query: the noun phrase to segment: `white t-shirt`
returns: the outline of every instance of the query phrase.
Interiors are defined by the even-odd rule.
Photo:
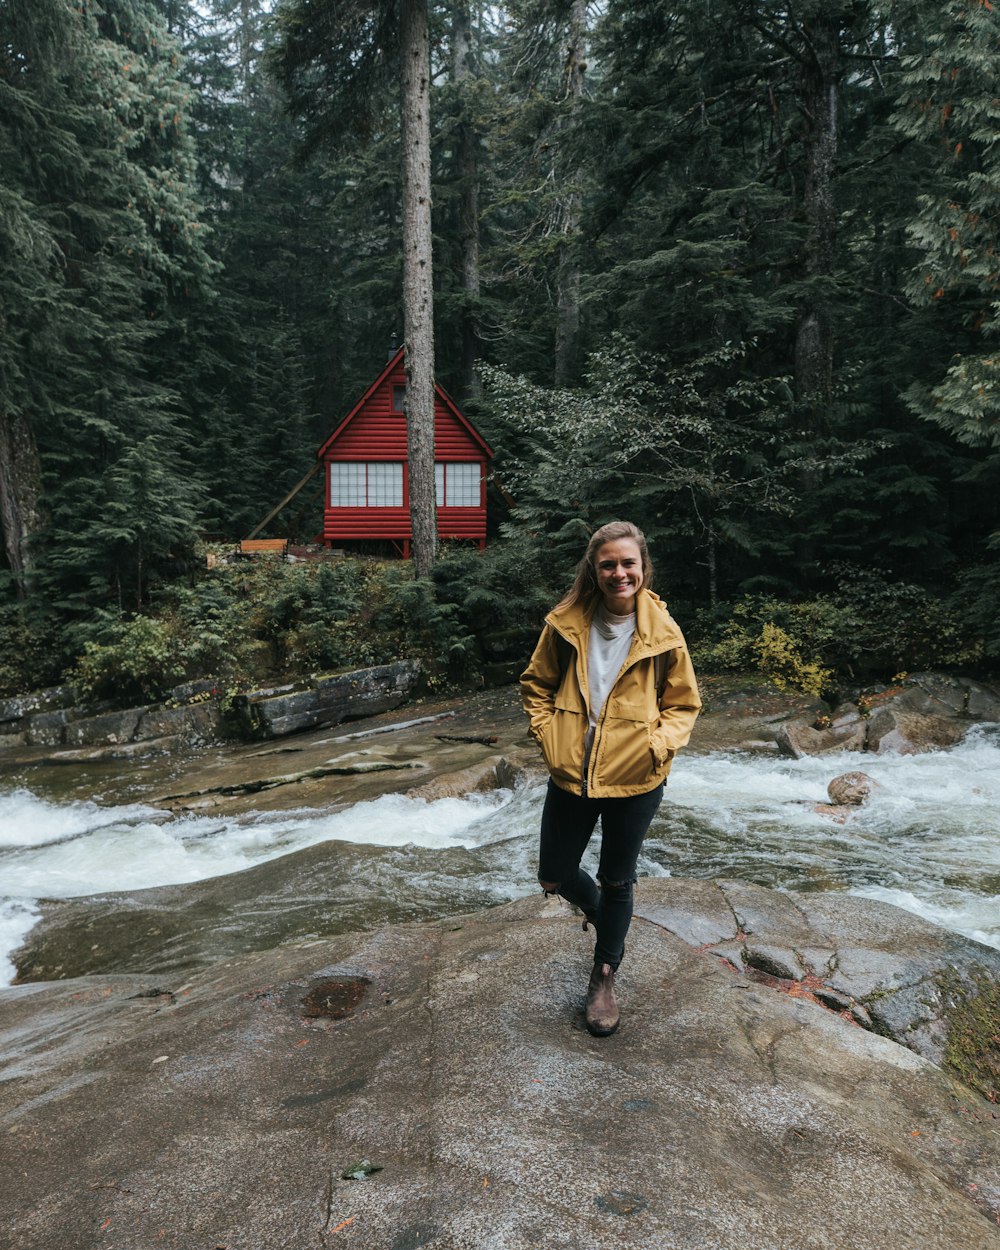
[[[593,617],[588,637],[587,669],[589,696],[589,725],[585,745],[584,775],[589,768],[589,756],[597,724],[604,706],[629,652],[635,630],[636,617],[634,612],[626,616],[615,616],[608,612],[603,603],[598,606]]]

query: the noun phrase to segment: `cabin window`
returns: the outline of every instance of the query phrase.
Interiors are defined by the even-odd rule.
[[[435,466],[436,492],[437,507],[479,507],[481,503],[481,487],[482,467],[479,462],[457,462],[453,463],[437,462]]]
[[[391,392],[391,412],[399,414],[405,414],[406,385],[392,385]]]
[[[401,507],[403,503],[403,466],[401,462],[333,462],[330,466],[330,507]]]

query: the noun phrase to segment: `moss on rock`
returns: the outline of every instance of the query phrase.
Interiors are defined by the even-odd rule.
[[[949,1030],[944,1062],[946,1066],[966,1084],[994,1103],[1000,1102],[1000,983],[983,970],[973,972],[966,980],[953,972],[941,975],[939,982],[945,1002]]]

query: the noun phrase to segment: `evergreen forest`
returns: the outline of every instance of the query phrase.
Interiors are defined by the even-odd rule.
[[[597,524],[625,517],[645,530],[664,594],[704,668],[759,669],[814,693],[912,668],[995,668],[1000,653],[1000,15],[990,0],[550,0],[488,5],[442,0],[0,0],[0,694],[72,679],[94,694],[155,698],[183,678],[218,673],[234,688],[268,675],[431,655],[440,681],[472,681],[517,664]],[[384,550],[300,563],[206,564],[248,534],[316,463],[316,451],[384,366],[391,344],[404,338],[402,26],[416,7],[429,23],[434,373],[495,450],[486,552],[443,543],[422,575]],[[264,531],[308,545],[322,526],[322,478],[313,478]]]

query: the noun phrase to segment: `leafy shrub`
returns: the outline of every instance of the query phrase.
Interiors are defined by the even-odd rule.
[[[108,629],[106,642],[88,641],[70,676],[85,697],[113,696],[127,702],[145,702],[157,700],[187,675],[180,641],[167,622],[147,616],[139,616],[117,622]]]
[[[708,671],[742,671],[755,668],[784,689],[795,689],[814,696],[830,693],[835,683],[835,669],[822,663],[806,628],[795,633],[767,618],[765,604],[736,604],[733,618],[726,623],[716,641],[693,648],[696,665]],[[804,624],[801,618],[791,626]]]
[[[209,675],[231,693],[320,672],[338,671],[406,658],[420,659],[431,688],[509,675],[530,652],[543,617],[571,580],[572,559],[556,557],[549,542],[514,532],[482,553],[457,544],[444,549],[428,580],[415,579],[412,563],[347,557],[290,564],[268,559],[221,566],[160,592],[153,617],[92,616],[68,675],[90,696],[142,702],[158,698],[181,680]],[[832,696],[841,680],[856,682],[907,670],[964,665],[1000,653],[1000,628],[987,609],[1000,599],[1000,577],[985,568],[949,600],[911,584],[885,580],[874,573],[842,567],[835,591],[805,601],[786,602],[771,594],[749,595],[732,604],[680,614],[699,667],[707,672],[757,670],[785,687]],[[15,604],[0,614],[0,690],[17,690],[59,681],[59,645],[53,622],[34,621]],[[980,608],[978,617],[969,607],[970,594]]]
[[[979,662],[984,654],[982,635],[965,608],[955,597],[944,597],[915,584],[888,580],[875,571],[841,566],[838,570],[838,585],[834,598],[849,620],[857,625],[852,636],[844,640],[844,651],[862,673],[961,667]]]
[[[0,605],[0,695],[8,695],[55,684],[60,680],[64,661],[57,621],[53,616],[34,612],[24,604],[12,603]]]
[[[553,559],[549,543],[533,542],[514,532],[511,537],[491,545],[482,553],[465,548],[453,548],[435,565],[432,576],[438,601],[455,605],[466,629],[475,634],[498,630],[525,629],[537,635],[544,616],[571,581],[573,570],[572,561]]]
[[[974,566],[962,572],[958,580],[958,586],[948,601],[951,619],[962,621],[971,636],[978,640],[984,658],[995,662],[1000,656],[1000,562],[995,558],[988,563]]]
[[[804,660],[797,644],[786,631],[770,622],[765,622],[760,634],[751,645],[756,658],[758,668],[772,679],[779,687],[795,689],[817,697],[830,688],[834,675],[832,670],[821,666],[817,660]]]
[[[985,653],[982,638],[972,629],[954,597],[948,600],[914,584],[889,581],[873,572],[841,567],[836,591],[807,601],[785,602],[769,596],[749,596],[715,613],[694,613],[688,630],[697,663],[707,671],[736,671],[754,667],[779,682],[811,694],[833,694],[839,678],[855,680],[929,668],[954,668],[976,663]]]

